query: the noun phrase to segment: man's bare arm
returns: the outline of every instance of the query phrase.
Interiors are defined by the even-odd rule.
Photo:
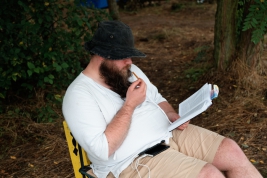
[[[127,135],[131,122],[132,115],[135,108],[134,108],[131,106],[127,105],[123,105],[123,106],[118,112],[112,120],[107,127],[105,131],[105,134],[107,138],[109,147],[109,156],[113,154],[119,147],[122,143]]]
[[[167,101],[164,101],[158,104],[161,108],[166,114],[170,121],[173,122],[180,118],[180,116],[179,115]],[[177,129],[182,130],[183,130],[188,126],[189,122],[189,121],[185,123],[178,127]]]
[[[179,118],[179,115],[175,111],[171,105],[166,101],[164,101],[158,104],[161,108],[166,114],[171,122],[173,122]]]
[[[129,88],[126,95],[126,99],[123,106],[122,107],[108,125],[105,131],[105,135],[106,135],[108,141],[109,151],[109,156],[113,154],[121,145],[126,137],[129,129],[130,127],[132,116],[133,113],[135,108],[145,100],[146,94],[146,86],[145,82],[141,79],[136,80],[138,81],[133,82],[133,83]]]

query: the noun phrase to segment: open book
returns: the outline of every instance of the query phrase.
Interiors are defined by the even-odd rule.
[[[184,101],[183,102],[179,104],[179,108],[178,112],[180,116],[180,118],[174,122],[168,127],[168,131],[171,131],[184,123],[190,120],[201,113],[205,111],[212,103],[212,99],[216,98],[218,96],[219,90],[218,86],[209,84],[206,83],[203,87],[202,87],[196,92]]]

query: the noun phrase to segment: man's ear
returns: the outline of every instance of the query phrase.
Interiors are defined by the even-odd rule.
[[[93,61],[98,64],[101,64],[105,59],[102,57],[98,55],[94,54],[91,58],[91,61]]]
[[[97,61],[98,60],[102,63],[105,59],[102,57],[98,55],[94,55],[97,57]]]

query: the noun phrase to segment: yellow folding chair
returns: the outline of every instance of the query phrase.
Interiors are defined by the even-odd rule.
[[[75,178],[84,178],[86,177],[91,178],[95,178],[87,173],[91,168],[89,167],[90,163],[90,161],[88,158],[86,153],[81,147],[75,139],[72,134],[66,122],[67,121],[63,121],[63,125],[67,142],[69,150],[70,156],[72,163],[73,168],[74,170]]]

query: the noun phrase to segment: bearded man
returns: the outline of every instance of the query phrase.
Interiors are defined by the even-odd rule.
[[[260,174],[248,160],[237,144],[232,140],[210,131],[193,125],[187,122],[171,132],[168,131],[168,126],[180,117],[158,90],[147,77],[136,65],[132,64],[132,57],[146,57],[143,53],[134,48],[134,42],[131,28],[120,21],[104,21],[99,24],[98,28],[91,41],[85,43],[85,49],[90,52],[91,58],[88,65],[67,89],[63,102],[63,115],[74,137],[86,152],[91,162],[91,169],[88,173],[96,177],[118,177],[125,178],[140,177],[154,177],[208,178],[221,178],[225,177],[236,178],[240,177],[244,178],[248,177],[259,178]],[[158,150],[156,154],[148,154],[146,150],[158,144],[164,145],[164,149]]]

